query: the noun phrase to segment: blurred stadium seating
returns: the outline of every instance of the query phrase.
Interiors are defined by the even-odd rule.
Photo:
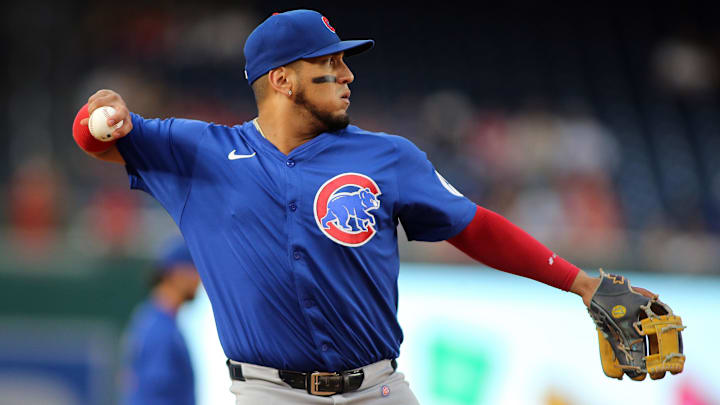
[[[699,5],[664,9],[591,3],[558,9],[527,2],[408,11],[404,9],[345,9],[329,3],[315,5],[334,20],[344,38],[374,37],[378,42],[375,51],[349,62],[356,74],[352,114],[357,125],[407,136],[423,148],[441,173],[469,198],[504,215],[580,266],[706,273],[720,273],[720,204],[718,88],[717,31],[710,16],[717,14],[717,7]],[[22,198],[43,198],[15,193],[14,185],[32,160],[42,160],[60,184],[44,198],[69,201],[47,214],[49,232],[35,232],[48,249],[53,241],[62,245],[54,251],[83,253],[84,238],[99,244],[86,221],[99,193],[125,189],[125,178],[117,169],[84,158],[67,136],[74,112],[93,91],[107,86],[121,91],[134,110],[148,116],[181,116],[232,124],[255,117],[253,98],[242,76],[244,38],[258,21],[273,11],[294,7],[293,3],[231,5],[212,1],[201,9],[188,5],[129,5],[126,13],[117,14],[106,2],[74,3],[67,7],[49,2],[36,6],[7,6],[4,47],[9,57],[5,88],[0,185],[4,192],[2,218],[6,247],[19,237],[28,245],[21,207],[31,208]],[[405,261],[468,261],[446,245],[402,244]],[[117,250],[141,256],[154,239],[153,229],[167,230],[138,221],[147,238],[133,247],[116,232],[105,232],[107,246],[97,251]],[[157,210],[154,200],[133,196],[140,204],[126,209]]]

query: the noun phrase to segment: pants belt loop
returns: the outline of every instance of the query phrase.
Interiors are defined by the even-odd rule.
[[[231,380],[234,380],[245,381],[245,379],[242,372],[242,368],[241,365],[237,365],[231,364],[230,359],[226,360],[226,364],[228,367],[229,372]]]

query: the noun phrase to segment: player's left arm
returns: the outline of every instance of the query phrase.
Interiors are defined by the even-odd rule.
[[[576,294],[581,297],[585,306],[589,306],[593,295],[601,280],[599,277],[591,277],[586,272],[579,268],[578,272],[571,285],[569,291]]]
[[[556,254],[525,231],[502,216],[488,209],[478,206],[471,222],[457,235],[447,241],[474,259],[496,269],[532,279],[566,291],[572,292],[581,297],[587,307],[600,282],[600,278],[590,276],[584,271]],[[653,294],[641,288],[635,288],[643,294],[651,297]]]
[[[477,261],[496,269],[532,279],[566,291],[570,291],[582,297],[584,304],[588,305],[601,279],[589,276],[582,270],[560,257],[520,228],[498,214],[479,206],[465,197],[437,172],[422,151],[410,141],[401,137],[388,137],[395,142],[397,160],[396,169],[399,194],[397,214],[409,240],[432,241],[446,240]]]

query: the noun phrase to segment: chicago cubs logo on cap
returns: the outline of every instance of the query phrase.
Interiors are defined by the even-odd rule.
[[[376,183],[370,177],[357,173],[343,173],[328,180],[320,187],[316,194],[314,204],[314,215],[319,229],[329,238],[335,242],[344,246],[355,247],[361,246],[368,242],[376,233],[376,221],[372,211],[380,208],[380,201],[377,197],[382,194]]]
[[[322,20],[324,24],[328,29],[334,33],[336,32],[335,30],[330,24],[329,20],[324,16],[322,16]]]

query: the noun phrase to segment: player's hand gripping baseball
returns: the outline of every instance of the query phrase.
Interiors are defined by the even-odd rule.
[[[96,109],[103,106],[109,106],[114,108],[116,112],[108,118],[108,126],[113,126],[118,122],[122,121],[123,125],[115,130],[112,134],[113,139],[117,139],[126,136],[133,128],[132,121],[130,117],[130,113],[125,102],[119,94],[114,91],[106,89],[102,89],[93,94],[88,100],[88,111],[90,115]],[[80,125],[88,125],[88,118],[81,120]]]

